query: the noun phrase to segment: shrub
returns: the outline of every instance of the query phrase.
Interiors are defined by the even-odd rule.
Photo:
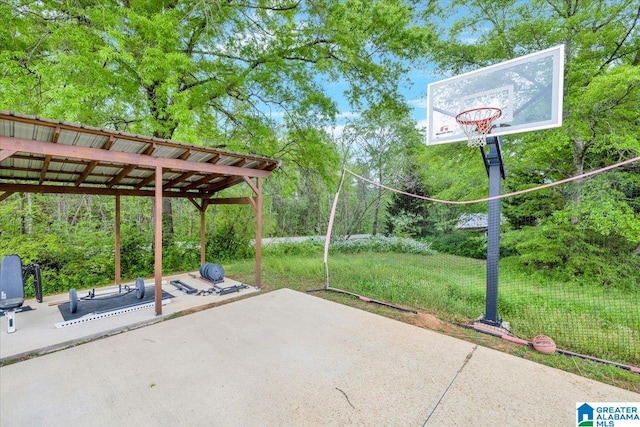
[[[324,247],[324,239],[313,237],[309,239],[301,242],[285,242],[264,244],[262,248],[263,254],[271,256],[294,256],[298,255],[303,256],[307,255],[322,254]]]
[[[330,249],[335,252],[340,253],[382,252],[390,252],[407,253],[423,255],[431,255],[435,253],[430,244],[409,238],[378,236],[371,236],[373,237],[362,239],[338,239],[332,242]]]
[[[466,257],[478,259],[486,259],[487,249],[487,239],[485,235],[475,233],[467,231],[454,231],[434,237],[432,245],[434,249],[440,252]]]

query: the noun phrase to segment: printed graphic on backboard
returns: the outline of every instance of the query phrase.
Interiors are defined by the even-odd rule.
[[[466,136],[455,120],[456,115],[467,110],[480,107],[493,107],[502,109],[502,115],[495,123],[490,135],[507,135],[561,126],[562,122],[562,103],[564,60],[564,44],[559,46],[436,82],[428,85],[427,122],[427,144],[437,144],[466,140]]]

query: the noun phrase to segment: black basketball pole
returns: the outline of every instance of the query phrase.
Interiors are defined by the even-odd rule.
[[[486,307],[483,322],[499,326],[501,325],[501,321],[498,316],[498,295],[500,230],[501,217],[500,210],[501,200],[493,197],[501,196],[501,179],[505,178],[501,149],[500,145],[501,141],[500,137],[487,137],[486,139],[486,145],[481,150],[489,178],[488,226],[487,236],[488,240],[486,270]]]

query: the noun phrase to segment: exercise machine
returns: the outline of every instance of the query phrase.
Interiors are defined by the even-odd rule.
[[[186,293],[187,294],[193,294],[198,292],[198,289],[193,287],[186,283],[180,280],[173,280],[169,282],[179,290]]]
[[[12,333],[16,331],[15,316],[24,303],[25,299],[25,284],[29,276],[34,276],[34,283],[36,299],[40,304],[43,300],[42,293],[42,283],[39,264],[31,264],[23,267],[21,258],[18,255],[12,254],[3,257],[0,263],[0,310],[4,311],[7,318],[7,333]]]
[[[85,300],[102,300],[121,297],[135,291],[137,299],[143,299],[145,295],[145,284],[143,278],[137,278],[135,282],[135,286],[132,287],[128,285],[120,285],[114,289],[95,290],[95,289],[90,290],[86,296],[78,297],[78,293],[75,288],[71,288],[69,292],[70,312],[72,313],[76,313],[78,309],[78,302]]]
[[[220,264],[212,263],[204,263],[199,270],[201,279],[213,285],[210,289],[200,291],[195,295],[208,295],[212,294],[223,295],[235,292],[238,292],[249,287],[245,284],[235,285],[224,287],[218,285],[224,282],[224,269]]]

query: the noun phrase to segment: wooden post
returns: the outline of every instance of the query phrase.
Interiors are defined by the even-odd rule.
[[[162,315],[162,209],[163,197],[162,174],[162,167],[157,165],[155,175],[155,230],[154,253],[155,261],[154,265],[155,279],[155,309],[156,315]]]
[[[200,266],[204,265],[206,261],[206,239],[205,241],[206,233],[206,212],[208,205],[207,201],[203,199],[202,204],[200,210]]]
[[[120,195],[116,195],[115,198],[115,284],[120,286],[121,282],[121,232],[120,227],[121,219],[120,214],[121,212]]]
[[[255,267],[255,285],[260,288],[261,284],[261,261],[262,227],[262,206],[263,202],[262,195],[262,182],[261,178],[256,178],[256,197],[254,209],[255,209],[256,221],[256,229],[255,248],[256,252]]]

